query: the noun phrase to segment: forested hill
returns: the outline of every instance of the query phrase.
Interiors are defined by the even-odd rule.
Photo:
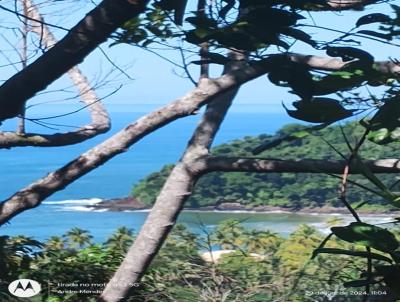
[[[213,205],[224,202],[238,202],[250,208],[263,205],[297,209],[308,207],[317,207],[328,206],[339,207],[343,206],[338,199],[338,191],[340,179],[325,174],[265,173],[227,173],[215,172],[203,176],[197,184],[194,193],[187,202],[187,206],[194,207]],[[265,151],[256,157],[261,157],[283,159],[342,159],[337,151],[348,156],[349,150],[343,138],[343,132],[353,145],[356,139],[360,137],[363,128],[356,124],[348,124],[341,130],[339,126],[332,126],[305,137],[290,141],[284,141],[278,146]],[[280,129],[274,136],[262,134],[256,137],[245,137],[213,148],[212,153],[216,155],[243,156],[251,157],[253,149],[268,140],[272,140],[294,132],[302,126],[294,124],[289,124]],[[166,165],[161,171],[151,174],[133,187],[131,195],[147,205],[152,204],[173,165]],[[360,153],[363,159],[393,158],[397,155],[399,144],[393,143],[387,146],[379,146],[368,141],[362,146]],[[367,208],[381,208],[382,198],[371,194],[358,187],[349,185],[348,200],[357,204],[368,200]],[[396,175],[379,175],[386,185],[392,185],[396,180]],[[351,179],[368,186],[372,185],[360,176],[351,176]]]

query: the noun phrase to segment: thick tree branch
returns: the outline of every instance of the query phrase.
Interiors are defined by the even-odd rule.
[[[104,142],[83,154],[62,168],[48,175],[42,179],[17,193],[0,206],[0,225],[22,211],[38,206],[41,201],[55,192],[61,190],[78,178],[89,172],[118,154],[124,152],[133,144],[149,133],[177,119],[194,113],[202,106],[210,102],[221,94],[257,77],[266,73],[273,66],[283,59],[289,59],[306,63],[313,68],[328,69],[340,68],[344,63],[339,59],[325,59],[317,57],[294,54],[287,55],[276,55],[259,62],[253,62],[249,65],[244,64],[241,69],[232,71],[216,79],[203,79],[200,85],[185,96],[160,109],[145,116],[128,126]],[[398,66],[392,66],[391,69],[384,69],[391,74],[398,74]]]
[[[272,172],[300,172],[323,173],[341,173],[346,162],[328,162],[324,160],[313,160],[291,161],[257,159],[251,158],[246,159],[240,158],[209,157],[209,148],[214,138],[235,94],[229,93],[221,96],[208,105],[207,109],[202,121],[192,137],[184,154],[169,175],[134,243],[127,253],[122,263],[98,300],[100,302],[113,302],[124,301],[135,289],[128,285],[138,282],[148,267],[167,237],[184,205],[185,201],[191,196],[195,184],[201,175],[213,171],[221,171]],[[400,164],[398,160],[385,160],[366,163],[373,172],[384,173],[400,173]],[[360,173],[361,169],[357,167],[352,167],[351,173]]]
[[[311,159],[291,160],[269,159],[251,158],[225,157],[216,156],[207,158],[203,171],[207,173],[215,171],[222,172],[244,172],[267,173],[322,173],[341,174],[347,163],[346,161],[338,161],[316,160]],[[379,160],[373,160],[365,161],[364,164],[374,173],[400,173],[400,159],[381,159]],[[355,164],[351,164],[349,171],[350,174],[358,174],[362,173],[362,169]]]
[[[125,151],[133,144],[149,133],[178,118],[192,114],[205,104],[215,100],[218,105],[218,96],[266,72],[268,65],[268,60],[257,64],[247,65],[238,70],[232,71],[215,80],[203,79],[198,87],[185,96],[166,106],[147,115],[132,123],[109,139],[86,152],[62,168],[50,174],[26,188],[18,192],[0,205],[0,224],[4,223],[19,213],[39,205],[41,201],[55,192],[61,190],[78,178],[89,172],[113,157]],[[201,151],[196,154],[196,162],[189,156],[180,166],[173,181],[180,184],[180,190],[176,192],[171,191],[172,186],[165,187],[167,194],[159,197],[164,199],[172,193],[178,202],[174,202],[174,210],[165,218],[170,222],[159,226],[164,229],[163,234],[167,234],[179,212],[180,206],[188,196],[198,176],[206,170],[206,162],[201,160]],[[139,268],[132,278],[138,278],[144,272]],[[151,244],[155,246],[160,242],[160,238],[156,238]],[[205,139],[201,144],[209,144],[211,140]],[[146,261],[150,261],[154,255],[150,254]],[[196,146],[196,138],[190,145]],[[144,262],[142,268],[146,267],[149,262]],[[113,293],[119,295],[122,293],[117,291]],[[142,248],[146,248],[144,241]],[[108,302],[113,300],[102,300]],[[206,131],[206,127],[201,131]]]
[[[125,22],[143,12],[148,1],[146,0],[103,0],[97,7],[90,12],[74,27],[70,31],[64,38],[48,51],[22,71],[16,74],[0,86],[0,122],[6,119],[16,117],[23,111],[23,107],[27,100],[43,89],[70,69],[83,61],[85,57],[99,45],[105,41],[109,36],[113,32]],[[360,1],[364,4],[369,4],[369,0],[348,0],[346,1],[328,1],[332,7],[342,7],[358,6]]]
[[[380,0],[327,0],[326,3],[327,8],[326,9],[339,11],[344,10],[355,9],[360,10],[358,9],[363,9],[365,6],[378,3],[384,1]]]
[[[98,301],[105,302],[110,302],[125,301],[130,291],[134,290],[128,285],[139,281],[176,222],[176,220],[183,207],[184,203],[191,194],[194,186],[202,171],[201,170],[203,159],[208,155],[211,144],[237,92],[237,89],[228,92],[220,96],[208,105],[205,113],[200,123],[196,129],[182,157],[171,172],[166,181],[151,211],[133,244],[127,253],[122,263],[108,284]],[[238,61],[227,65],[226,71],[237,69],[244,63]],[[206,80],[206,78],[202,78],[201,82]],[[114,286],[117,284],[126,286]]]
[[[6,119],[18,116],[22,111],[23,107],[27,100],[46,87],[65,73],[74,66],[82,62],[87,55],[91,52],[100,44],[106,41],[110,34],[127,21],[143,12],[148,1],[146,0],[103,0],[99,5],[85,16],[76,26],[72,28],[68,34],[48,51],[22,71],[16,74],[0,86],[0,122]]]
[[[327,57],[323,57],[311,55],[307,55],[295,53],[288,53],[286,54],[282,54],[272,55],[271,59],[272,58],[276,57],[276,61],[280,57],[285,57],[291,61],[307,65],[312,69],[330,71],[337,71],[346,66],[350,62],[343,62],[340,58]],[[400,74],[400,67],[397,63],[390,61],[376,61],[374,65],[375,70],[385,75],[389,76],[398,77]]]
[[[46,198],[54,193],[63,189],[68,185],[77,179],[93,170],[115,156],[128,150],[130,146],[148,134],[179,118],[196,113],[200,107],[210,102],[220,95],[236,87],[261,75],[265,72],[265,67],[257,66],[246,66],[239,70],[232,71],[214,80],[208,79],[204,79],[200,82],[199,86],[183,97],[149,114],[142,117],[129,125],[105,141],[84,153],[63,167],[49,174],[43,178],[16,193],[8,199],[4,201],[0,204],[0,225],[4,223],[19,213],[37,206]]]
[[[135,3],[140,2],[140,5],[132,4],[127,0],[104,0],[98,7],[91,12],[58,43],[42,56],[26,68],[9,79],[0,88],[0,121],[17,116],[21,111],[26,101],[36,93],[42,90],[68,70],[79,63],[99,44],[105,41],[109,34],[129,18],[138,14],[144,9],[145,1],[131,1]],[[280,60],[286,59],[305,64],[314,69],[333,71],[338,70],[347,64],[340,59],[336,58],[326,58],[315,56],[289,53],[273,55],[266,59],[260,61],[250,62],[259,74],[268,72],[272,64],[279,64]],[[396,76],[400,75],[400,65],[390,61],[376,62],[375,68],[384,74]],[[118,15],[121,10],[125,11]],[[238,72],[237,77],[241,77]]]
[[[253,62],[248,65],[244,64],[241,69],[231,71],[217,79],[203,79],[199,86],[183,97],[162,108],[142,117],[102,143],[84,153],[65,166],[49,174],[43,178],[18,192],[8,199],[2,202],[0,206],[0,225],[4,223],[19,213],[37,206],[46,198],[56,192],[63,189],[75,180],[91,171],[115,156],[126,151],[130,146],[148,134],[165,125],[179,118],[193,114],[202,106],[210,102],[223,93],[268,72],[272,65],[276,64],[282,59],[301,60],[308,63],[314,68],[322,68],[334,62],[336,68],[340,68],[341,60],[337,59],[328,59],[329,62],[321,58],[290,54],[289,56],[281,55],[276,55],[259,62]]]
[[[217,79],[203,79],[199,86],[183,97],[162,108],[142,117],[99,145],[86,152],[62,168],[50,174],[28,187],[18,192],[9,199],[3,202],[0,207],[0,225],[24,210],[38,206],[43,199],[64,188],[75,180],[84,175],[115,156],[125,151],[133,144],[151,132],[179,118],[193,114],[202,106],[210,102],[223,93],[257,77],[264,74],[281,59],[301,60],[308,63],[313,68],[324,68],[333,62],[336,66],[344,63],[339,59],[331,59],[325,60],[317,57],[289,54],[291,55],[276,55],[259,62],[253,62],[249,65],[244,64],[241,69],[231,71]],[[394,66],[389,72],[398,74],[398,67]],[[330,66],[330,70],[334,69]]]
[[[18,146],[61,146],[79,143],[95,136],[99,134],[107,132],[111,128],[111,123],[107,112],[95,92],[90,85],[88,80],[81,72],[78,67],[73,67],[67,73],[78,90],[83,103],[87,106],[91,114],[91,123],[71,132],[65,133],[59,133],[48,135],[44,135],[33,133],[0,132],[0,148],[8,148]],[[32,31],[36,33],[40,38],[45,47],[49,48],[56,44],[57,40],[46,25],[44,25],[44,21],[37,8],[30,0],[21,0],[26,8],[27,17],[36,21],[32,21]]]
[[[195,184],[201,175],[215,171],[228,172],[282,173],[286,172],[299,173],[328,173],[341,174],[347,162],[343,161],[309,160],[289,160],[242,158],[214,157],[208,156],[208,147],[219,126],[224,113],[222,108],[209,111],[215,104],[221,106],[225,103],[221,101],[209,105],[202,123],[198,127],[183,156],[172,171],[162,189],[146,221],[121,265],[109,283],[98,301],[103,302],[111,302],[124,301],[130,290],[135,290],[128,285],[139,281],[175,223],[177,218],[183,207],[184,203],[191,194]],[[400,159],[383,159],[381,160],[365,161],[365,165],[374,173],[400,173]],[[353,164],[349,171],[350,175],[362,173],[362,169]],[[215,110],[219,111],[221,115],[215,115]],[[121,287],[121,283],[127,285]],[[206,117],[209,112],[209,119]]]

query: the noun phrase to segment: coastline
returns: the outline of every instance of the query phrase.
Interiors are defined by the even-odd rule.
[[[194,207],[184,207],[183,211],[196,212],[210,212],[233,213],[265,213],[279,213],[298,214],[321,215],[351,215],[346,207],[333,207],[329,206],[319,207],[306,207],[298,209],[294,208],[288,208],[269,206],[261,206],[251,207],[233,202],[227,202],[225,203],[220,203],[214,206],[207,206],[192,208]],[[132,211],[150,211],[151,207],[142,203],[134,197],[126,197],[124,198],[119,198],[107,200],[103,200],[95,204],[87,205],[88,208],[95,210],[103,210],[115,212]],[[359,209],[358,213],[366,216],[373,215],[391,216],[400,215],[400,211],[388,210]]]

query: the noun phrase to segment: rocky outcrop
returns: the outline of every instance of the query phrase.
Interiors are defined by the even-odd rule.
[[[90,206],[91,208],[98,209],[106,209],[110,211],[119,211],[134,210],[138,210],[149,209],[150,207],[142,203],[135,198],[133,197],[128,197],[124,198],[119,198],[107,200],[104,200],[99,203]]]

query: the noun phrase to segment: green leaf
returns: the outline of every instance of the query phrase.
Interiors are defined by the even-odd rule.
[[[314,94],[314,81],[309,69],[307,65],[291,62],[286,62],[272,67],[268,75],[269,80],[273,83],[278,86],[285,86],[289,85],[292,89],[292,93],[297,94],[300,98],[304,100],[308,100],[312,98]]]
[[[213,63],[213,61],[208,59],[203,59],[205,60],[199,60],[191,61],[192,64],[198,65],[209,64]]]
[[[359,26],[378,22],[385,23],[392,21],[392,19],[387,15],[380,13],[374,13],[370,14],[363,16],[357,20],[356,25],[356,27],[360,27]]]
[[[174,11],[174,23],[178,25],[182,25],[182,23],[187,3],[187,0],[159,0],[159,1],[155,3],[157,7],[161,8],[162,10],[169,11]]]
[[[361,280],[355,280],[343,283],[343,285],[345,288],[354,287],[363,287],[368,285],[377,283],[377,281],[373,280],[363,279],[359,279]]]
[[[284,28],[280,30],[280,33],[285,34],[283,35],[289,36],[295,39],[303,42],[315,47],[317,43],[312,39],[310,35],[300,30],[294,28],[288,27],[289,28]]]
[[[144,29],[138,28],[135,30],[136,31],[131,33],[128,38],[129,42],[134,43],[138,43],[144,40],[148,37],[147,33]]]
[[[230,28],[225,29],[221,29],[215,32],[212,36],[212,38],[222,45],[229,48],[235,48],[244,50],[253,51],[265,45],[265,44],[256,37],[252,35],[247,34],[244,30],[240,29]]]
[[[312,101],[301,100],[293,103],[293,106],[297,108],[297,110],[290,110],[283,105],[289,116],[294,118],[313,123],[331,123],[343,119],[347,118],[353,115],[353,110],[348,110],[343,107],[338,100],[333,99],[329,98],[313,98]]]
[[[203,55],[204,59],[192,61],[191,63],[197,65],[207,64],[211,64],[211,63],[223,65],[227,64],[230,60],[226,57],[220,54],[216,53],[210,53],[210,52]]]
[[[358,244],[365,246],[370,247],[383,252],[391,252],[395,250],[399,247],[399,244],[395,237],[391,232],[386,229],[365,223],[359,222],[354,222],[349,225],[344,227],[332,227],[331,230],[337,237],[343,240],[351,243]]]
[[[357,74],[356,72],[344,71],[340,71],[334,72],[326,76],[320,78],[314,81],[314,95],[324,95],[338,92],[339,91],[345,91],[355,87],[361,86],[360,85],[367,80],[362,74]]]
[[[398,196],[392,193],[388,187],[377,177],[370,170],[363,162],[361,158],[357,155],[355,155],[354,160],[355,164],[359,167],[363,176],[365,177],[381,191],[377,192],[374,193],[389,201],[393,203],[393,205],[399,207],[398,202]]]
[[[294,93],[304,100],[308,100],[312,98],[314,93],[313,94],[314,88],[314,82],[311,74],[307,68],[303,66],[299,65],[289,69],[290,76],[287,81],[289,85],[292,89]]]
[[[214,63],[223,65],[227,64],[230,60],[226,56],[216,53],[208,52],[203,55],[204,57],[209,59],[210,60]]]
[[[393,259],[396,263],[400,263],[400,251],[395,251],[390,254]]]
[[[278,38],[272,38],[274,39],[265,40],[264,42],[267,44],[276,45],[276,46],[284,48],[286,50],[290,49],[291,46],[289,44],[282,40]]]
[[[185,35],[186,41],[189,43],[196,44],[200,44],[204,42],[208,41],[209,37],[213,32],[213,30],[211,29],[200,28],[192,30],[186,32]]]
[[[214,20],[207,17],[202,14],[195,16],[186,18],[185,20],[193,25],[197,28],[217,28],[218,26],[217,22]]]
[[[388,287],[395,291],[400,292],[400,269],[399,265],[387,265],[385,266],[376,266],[375,269],[378,275],[384,277],[384,281]]]
[[[366,51],[352,47],[327,47],[326,51],[327,55],[334,57],[341,57],[345,62],[354,60],[355,59],[361,60],[366,62],[370,62],[372,64],[374,61],[374,57]]]
[[[251,10],[253,11],[249,14],[244,14],[238,21],[246,21],[254,26],[263,28],[264,30],[267,28],[271,31],[275,31],[281,28],[295,25],[298,20],[305,19],[302,15],[282,9],[271,8],[266,5],[260,6],[255,10]]]
[[[397,278],[400,278],[400,267],[397,263],[396,265],[384,265],[376,266],[375,269],[378,275],[384,275],[382,276],[393,274],[393,275],[397,275]]]
[[[354,251],[335,248],[320,248],[313,251],[312,259],[313,259],[319,254],[323,253],[332,254],[336,254],[352,256],[358,257],[369,258],[377,260],[379,260],[387,262],[392,263],[391,259],[385,256],[379,254],[373,253],[369,253],[365,251]]]
[[[368,136],[368,139],[373,142],[379,144],[385,144],[393,142],[400,140],[400,100],[396,99],[390,99],[385,102],[379,109],[372,119],[368,121],[364,121],[363,126],[371,130]]]
[[[400,18],[400,6],[392,4],[390,5],[392,9],[393,9],[396,14],[396,17],[399,18]]]
[[[392,40],[392,38],[393,38],[391,34],[386,34],[370,30],[361,30],[356,33],[361,34],[362,34],[375,37],[386,40]]]

